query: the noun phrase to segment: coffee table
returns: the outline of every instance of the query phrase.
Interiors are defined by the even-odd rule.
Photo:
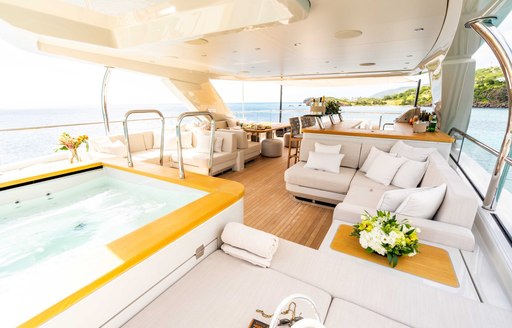
[[[458,249],[424,241],[420,243],[427,245],[431,245],[446,251],[452,263],[453,267],[459,286],[454,287],[409,273],[400,271],[385,265],[379,264],[360,257],[335,250],[331,246],[340,226],[351,226],[352,223],[334,220],[319,249],[322,252],[328,253],[334,256],[349,258],[354,261],[362,263],[376,270],[392,270],[397,275],[401,276],[403,279],[430,286],[475,300],[479,300],[478,295],[474,286],[472,280],[461,253]],[[357,238],[347,236],[347,238],[353,238],[357,244]],[[388,259],[383,259],[386,265]]]

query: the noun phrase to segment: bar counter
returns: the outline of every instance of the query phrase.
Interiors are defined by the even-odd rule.
[[[304,129],[303,132],[309,134],[317,134],[336,135],[360,137],[365,137],[389,139],[395,139],[419,141],[447,143],[451,144],[454,142],[454,138],[439,130],[435,132],[414,133],[411,125],[407,123],[394,123],[394,130],[370,130],[357,128],[359,125],[359,121],[344,121],[333,125],[331,124],[326,124],[325,129],[322,129],[317,126]]]

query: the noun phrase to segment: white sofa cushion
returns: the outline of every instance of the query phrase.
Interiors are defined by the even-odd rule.
[[[304,168],[306,162],[299,162],[285,171],[285,180],[287,183],[310,188],[322,190],[344,194],[346,194],[349,188],[350,183],[356,171],[355,169],[345,167],[341,167],[339,174],[322,171],[313,170]]]
[[[424,175],[428,165],[428,162],[415,161],[411,160],[406,160],[404,164],[399,168],[391,183],[396,186],[402,188],[414,188],[418,186],[420,182]]]
[[[412,193],[404,200],[396,210],[396,213],[407,217],[408,216],[426,219],[432,219],[443,201],[446,190],[446,184],[439,185],[440,186]]]
[[[239,149],[247,149],[249,145],[249,140],[248,142],[247,134],[248,133],[243,130],[233,129],[225,130],[227,129],[222,129],[217,132],[228,132],[235,135],[236,139],[237,147]]]
[[[376,204],[376,209],[386,211],[395,212],[399,206],[403,203],[406,198],[413,193],[420,192],[430,188],[427,187],[423,188],[412,188],[391,190],[384,192],[381,197],[377,205]]]
[[[340,169],[340,164],[344,155],[337,153],[330,153],[314,152],[310,151],[310,152],[305,168],[324,171],[338,174]]]
[[[390,154],[378,149],[377,148],[372,146],[368,155],[364,163],[360,168],[359,170],[365,173],[367,172],[376,160],[379,155],[382,154],[387,154],[390,156],[395,156],[394,154]]]
[[[197,135],[197,140],[196,151],[202,153],[209,153],[210,151],[210,135],[205,133],[202,133]],[[215,136],[214,139],[214,152],[222,152],[223,137],[219,136]]]
[[[403,165],[406,160],[402,157],[395,157],[391,155],[381,152],[377,150],[379,152],[375,159],[372,162],[365,176],[375,181],[383,184],[387,186],[391,183],[399,168]],[[371,152],[367,161],[369,160],[372,153]]]
[[[340,144],[343,150],[344,156],[340,165],[343,167],[347,167],[357,169],[358,165],[361,148],[361,143],[357,142],[349,142],[345,141],[341,142],[336,140],[325,139],[320,142],[325,145],[336,145]],[[314,151],[315,147],[315,140],[308,139],[304,139],[301,141],[300,154],[300,161],[307,161],[310,151]]]
[[[147,150],[144,139],[144,134],[142,133],[134,133],[129,135],[130,151],[133,153]]]
[[[394,320],[385,317],[379,314],[352,303],[338,298],[334,298],[329,309],[328,315],[325,322],[325,328],[332,328],[344,327],[357,328],[366,328],[370,327],[389,328],[405,328],[408,327]]]
[[[321,153],[338,154],[341,152],[341,144],[330,145],[326,145],[319,143],[315,142],[315,152]]]
[[[415,147],[408,145],[399,139],[393,146],[390,151],[391,153],[395,153],[399,156],[405,157],[412,160],[419,161],[426,161],[426,160],[430,154],[437,150],[434,148],[425,148]]]
[[[354,186],[358,186],[365,187],[369,190],[373,189],[374,190],[384,190],[382,191],[398,189],[398,187],[391,185],[392,184],[388,185],[387,186],[366,177],[365,173],[364,173],[359,170],[358,170],[354,176],[354,177],[351,183],[351,187]],[[373,203],[376,205],[378,201],[378,199],[377,198],[377,202]]]
[[[512,312],[495,307],[419,283],[417,279],[411,279],[389,268],[385,271],[382,267],[363,261],[355,261],[350,257],[333,256],[329,253],[325,253],[284,240],[280,240],[280,246],[273,259],[270,268],[306,283],[312,284],[329,292],[333,297],[342,299],[355,304],[393,320],[396,320],[408,326],[421,327],[509,327],[512,320]]]
[[[478,206],[478,201],[475,193],[447,163],[438,152],[434,152],[429,157],[429,164],[420,186],[430,186],[431,187],[446,183],[447,187],[444,200],[434,217],[434,220],[447,223],[463,226],[471,229],[475,218]]]
[[[175,131],[166,130],[164,136],[164,150],[176,150],[178,141],[176,134],[175,136]],[[192,131],[181,131],[182,143],[182,148],[187,149],[192,148]],[[160,132],[155,131],[154,136],[153,149],[159,149],[161,143]]]
[[[100,152],[114,155],[117,157],[125,157],[127,156],[126,145],[119,140],[114,141],[116,142],[110,142],[110,141],[103,143],[98,143],[96,147],[98,152]]]
[[[182,153],[183,155],[183,160],[184,164],[193,166],[206,168],[208,167],[209,153],[200,153],[195,150],[195,147],[190,149],[184,149]],[[236,152],[232,153],[223,152],[219,153],[213,153],[213,165],[217,165],[225,162],[229,162],[233,161],[233,165],[236,159],[237,153]],[[175,150],[172,154],[172,158],[173,162],[178,163],[178,158],[177,153]]]
[[[309,296],[315,303],[320,313],[322,320],[326,318],[331,299],[330,295],[324,291],[274,270],[257,267],[248,263],[225,254],[220,250],[209,256],[142,310],[127,322],[123,327],[168,327],[179,328],[202,327],[248,327],[252,319],[256,318],[263,322],[270,323],[270,319],[262,318],[255,309],[261,309],[268,313],[272,313],[281,301],[287,296],[294,293],[300,293]],[[309,305],[302,301],[297,301],[297,307],[304,317],[313,317],[313,311]]]

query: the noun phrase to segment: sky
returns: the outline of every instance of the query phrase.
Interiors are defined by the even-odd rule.
[[[84,106],[98,106],[101,102],[101,88],[105,67],[62,57],[36,54],[20,49],[0,39],[0,109],[66,107],[77,104]],[[144,104],[179,103],[178,99],[172,94],[159,77],[115,69],[111,76],[109,85],[108,100],[110,104]],[[279,85],[274,82],[258,82],[212,81],[225,102],[279,102]],[[284,87],[283,102],[295,102],[311,96],[359,97],[372,95],[383,90],[391,89],[389,84],[360,87],[320,87],[304,86]],[[497,60],[485,43],[474,56],[478,68],[498,65]],[[499,28],[507,40],[512,44],[512,20],[509,16]],[[403,85],[394,85],[391,88],[399,87]],[[414,82],[406,85],[415,86]]]

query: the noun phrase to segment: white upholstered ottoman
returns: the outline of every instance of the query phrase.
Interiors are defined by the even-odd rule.
[[[269,157],[278,157],[282,156],[283,144],[281,140],[275,139],[266,139],[262,141],[262,150],[261,152],[262,156]]]

